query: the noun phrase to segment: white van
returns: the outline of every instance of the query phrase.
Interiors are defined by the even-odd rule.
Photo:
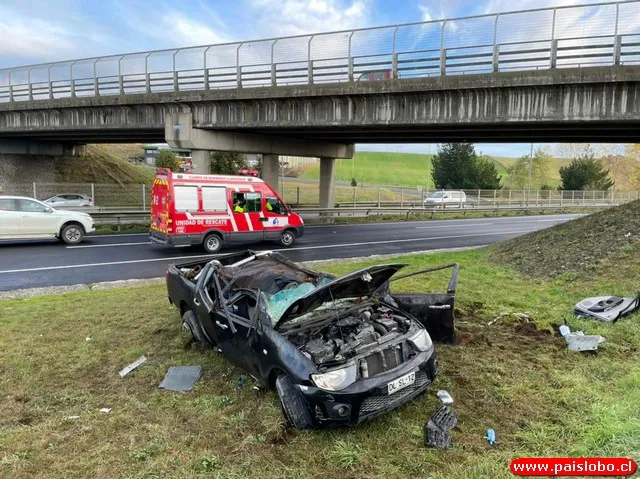
[[[68,244],[77,244],[81,242],[86,234],[95,231],[93,220],[89,214],[74,211],[58,210],[38,200],[32,198],[13,196],[0,196],[0,239],[26,239],[57,238]]]
[[[441,207],[464,207],[466,203],[466,195],[463,191],[457,190],[439,190],[431,193],[424,199],[424,205],[426,208]]]

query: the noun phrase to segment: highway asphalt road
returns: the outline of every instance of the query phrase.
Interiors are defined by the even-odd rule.
[[[137,235],[91,236],[81,245],[70,247],[56,241],[22,242],[0,242],[0,291],[49,286],[156,277],[164,275],[168,265],[175,262],[184,262],[206,256],[199,248],[175,248],[149,243],[145,234]],[[256,250],[278,250],[294,261],[305,261],[356,257],[483,245],[507,239],[573,219],[579,215],[548,215],[457,220],[314,226],[308,226],[303,237],[291,248],[285,249],[274,243],[253,244],[228,250],[235,251],[250,248]]]

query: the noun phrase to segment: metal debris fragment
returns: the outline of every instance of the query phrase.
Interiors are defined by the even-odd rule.
[[[124,367],[119,373],[119,374],[121,378],[125,376],[135,369],[137,368],[145,362],[147,361],[147,358],[143,355],[135,361]]]

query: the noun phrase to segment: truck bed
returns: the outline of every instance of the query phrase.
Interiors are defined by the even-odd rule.
[[[187,310],[193,310],[193,302],[195,295],[198,273],[211,261],[215,259],[225,266],[233,264],[252,256],[256,253],[252,251],[246,251],[239,253],[234,253],[223,255],[215,255],[208,258],[190,262],[170,265],[166,274],[166,279],[168,296],[170,303],[175,305],[179,308],[182,316]]]

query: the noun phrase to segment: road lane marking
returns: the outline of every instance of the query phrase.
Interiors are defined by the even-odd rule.
[[[152,244],[152,242],[148,241],[146,242],[142,242],[122,243],[106,244],[90,245],[70,246],[66,246],[66,249],[70,249],[91,248],[96,248],[109,247],[120,246],[141,245],[145,245]]]
[[[494,236],[532,232],[531,228],[524,230],[515,230],[486,233],[481,233],[462,235],[454,235],[439,237],[416,238],[366,242],[337,244],[301,247],[272,249],[266,251],[292,251],[326,249],[345,247],[363,246],[414,242],[426,242],[439,240],[464,238],[471,237]],[[89,267],[109,266],[131,264],[154,262],[174,262],[178,260],[203,258],[208,257],[213,258],[220,255],[193,255],[191,256],[186,256],[130,260],[123,261],[69,265],[7,270],[0,270],[0,274],[6,274],[56,270],[73,269]]]
[[[462,225],[458,224],[452,225],[443,225],[423,226],[415,227],[415,229],[422,229],[443,228],[447,228],[465,226],[483,226],[494,225],[497,223],[487,222],[477,222],[475,223],[469,223]]]
[[[328,225],[323,225],[319,224],[313,225],[306,225],[310,230],[314,229],[344,227],[373,227],[385,225],[402,225],[411,226],[416,224],[433,223],[441,224],[442,223],[452,223],[461,226],[470,221],[482,221],[482,218],[471,218],[467,219],[460,219],[420,220],[398,221],[389,222],[353,223],[347,223]],[[536,220],[541,217],[539,216],[514,216],[494,217],[486,218],[486,221],[500,223],[508,223],[517,221],[525,222],[550,221],[552,220]],[[585,214],[570,214],[564,215],[560,214],[547,216],[556,216],[555,221],[570,221],[587,215]]]

